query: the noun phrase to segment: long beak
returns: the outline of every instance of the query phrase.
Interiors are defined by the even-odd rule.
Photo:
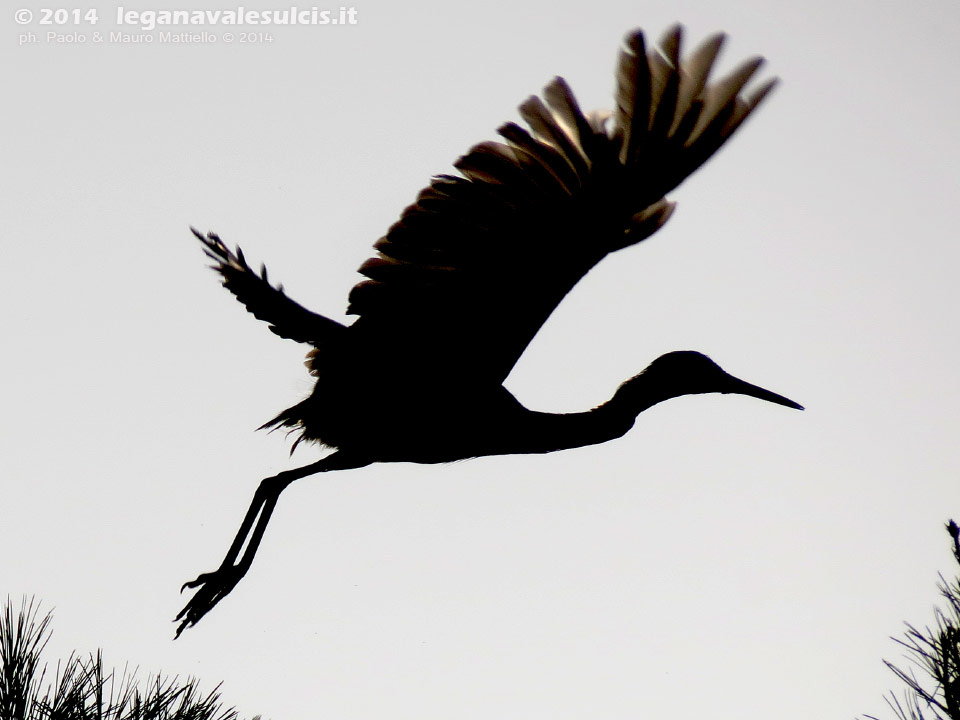
[[[803,406],[787,398],[760,387],[744,381],[729,375],[729,383],[726,389],[721,390],[722,393],[732,393],[746,395],[762,400],[774,403],[798,410],[804,410]]]

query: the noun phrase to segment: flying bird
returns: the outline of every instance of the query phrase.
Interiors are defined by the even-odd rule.
[[[295,443],[311,442],[335,450],[318,461],[262,480],[221,567],[183,585],[197,591],[177,617],[177,636],[196,623],[234,588],[250,567],[280,494],[292,481],[314,474],[389,462],[442,463],[489,455],[544,453],[610,441],[627,433],[639,413],[665,400],[686,394],[738,393],[799,410],[798,403],[730,375],[702,353],[684,351],[667,353],[618,387],[611,399],[586,412],[551,414],[527,409],[502,385],[516,362],[560,301],[591,268],[608,255],[644,240],[665,225],[675,206],[664,197],[721,147],[775,86],[774,78],[746,94],[741,92],[763,62],[759,56],[746,61],[721,80],[707,82],[725,35],[712,35],[681,60],[682,27],[674,25],[650,51],[640,30],[629,32],[618,56],[614,111],[583,113],[567,83],[559,76],[518,108],[527,128],[510,121],[497,130],[503,141],[478,143],[453,165],[459,173],[436,175],[375,246],[376,253],[358,269],[365,278],[350,291],[347,314],[358,316],[349,326],[307,310],[269,282],[266,267],[254,271],[239,248],[232,252],[216,234],[195,231],[226,288],[275,334],[311,346],[305,363],[317,381],[311,394],[260,427],[296,433]]]

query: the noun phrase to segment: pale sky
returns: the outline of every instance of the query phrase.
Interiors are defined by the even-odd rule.
[[[226,26],[201,28],[219,37],[210,44],[113,43],[118,5],[92,0],[98,25],[42,26],[40,2],[21,0],[35,18],[19,26],[11,4],[0,20],[4,133],[0,134],[0,215],[3,219],[2,474],[0,596],[35,595],[55,613],[48,660],[103,647],[106,663],[199,678],[247,717],[413,720],[694,718],[795,720],[888,713],[881,695],[897,684],[880,659],[900,657],[890,635],[931,622],[937,572],[954,572],[943,522],[960,514],[960,430],[958,232],[960,69],[960,5],[954,0],[915,2],[684,0],[669,3],[520,0],[474,3],[356,0],[357,25],[272,27],[272,43],[225,43]],[[636,25],[655,38],[675,20],[685,23],[691,43],[719,29],[730,33],[722,67],[761,53],[783,84],[729,145],[671,196],[680,205],[667,227],[646,243],[608,257],[563,302],[517,366],[507,385],[529,408],[559,412],[589,409],[663,351],[700,349],[733,373],[806,405],[804,414],[739,396],[678,398],[644,413],[628,436],[609,444],[543,456],[489,458],[445,466],[385,465],[302,480],[284,492],[251,573],[207,618],[172,642],[181,583],[218,565],[261,478],[320,457],[253,429],[310,392],[301,346],[276,338],[221,288],[187,227],[217,230],[309,308],[343,321],[347,294],[374,243],[431,177],[516,114],[516,106],[557,74],[565,76],[585,108],[610,106],[617,44]],[[230,4],[129,0],[125,9],[232,9]],[[87,43],[47,42],[49,30],[85,33]],[[250,0],[248,9],[287,8],[280,0]]]

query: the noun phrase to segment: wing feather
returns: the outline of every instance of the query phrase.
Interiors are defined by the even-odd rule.
[[[535,139],[539,142],[553,146],[575,174],[575,180],[574,189],[580,189],[589,177],[589,164],[583,153],[582,148],[571,139],[567,132],[561,125],[559,120],[540,98],[532,96],[518,108],[521,116],[533,130]]]
[[[509,145],[516,151],[522,166],[537,175],[537,183],[542,185],[545,195],[560,190],[569,195],[576,189],[578,182],[572,160],[565,159],[559,150],[553,146],[538,140],[525,129],[513,122],[507,122],[496,131],[508,141]],[[472,162],[472,151],[459,160],[455,166],[460,170],[460,164]]]
[[[546,86],[544,93],[544,98],[553,112],[556,119],[574,141],[588,166],[597,147],[597,132],[583,114],[569,86],[563,78],[557,77]],[[607,139],[603,134],[603,140]]]
[[[209,233],[205,236],[194,228],[190,229],[203,245],[205,254],[214,261],[213,268],[221,275],[222,283],[255,317],[268,323],[271,331],[281,337],[318,346],[338,339],[347,328],[343,325],[306,309],[288,297],[280,284],[275,287],[270,284],[266,267],[262,265],[259,275],[249,266],[240,247],[234,254],[222,241],[216,233]]]
[[[666,135],[673,122],[677,109],[680,61],[679,56],[682,34],[680,26],[676,25],[668,30],[661,39],[659,47],[648,58],[651,80],[651,104],[647,138],[650,144],[655,143]]]
[[[674,124],[670,131],[671,135],[676,134],[686,136],[692,131],[693,127],[688,128],[685,132],[681,130],[681,125],[689,122],[691,111],[695,112],[693,119],[694,124],[703,105],[699,102],[694,110],[694,103],[703,91],[714,63],[725,40],[725,34],[717,33],[703,41],[682,66],[680,76],[680,86],[677,103]]]
[[[639,144],[647,135],[652,107],[652,71],[648,61],[643,34],[639,31],[627,36],[619,55],[616,79],[617,85],[615,96],[616,104],[613,116],[615,131],[615,138],[620,146],[619,160],[623,163],[636,156]]]

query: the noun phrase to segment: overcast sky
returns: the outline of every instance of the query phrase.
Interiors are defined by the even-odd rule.
[[[896,659],[901,622],[930,623],[938,572],[954,572],[943,522],[960,514],[960,430],[958,232],[960,69],[960,5],[956,1],[676,0],[672,3],[499,0],[477,3],[356,0],[357,24],[269,28],[272,42],[226,43],[227,26],[204,27],[218,42],[186,44],[120,42],[116,3],[87,0],[99,23],[47,27],[37,0],[20,0],[34,19],[3,9],[0,215],[3,219],[0,473],[2,477],[0,595],[35,595],[55,613],[49,659],[103,647],[107,663],[197,677],[245,714],[287,719],[697,718],[794,720],[885,712],[882,694],[896,684],[880,658]],[[301,346],[278,339],[220,288],[187,226],[213,229],[267,267],[297,301],[341,321],[357,266],[427,180],[516,114],[515,107],[557,73],[567,78],[585,108],[610,106],[617,46],[626,30],[641,25],[654,37],[679,19],[693,42],[719,29],[730,33],[722,67],[761,53],[783,84],[729,145],[671,196],[680,204],[670,224],[650,241],[607,258],[563,301],[509,378],[508,386],[529,408],[572,412],[595,406],[660,353],[678,348],[705,351],[732,373],[803,403],[804,413],[742,397],[712,395],[680,398],[643,413],[632,432],[614,443],[545,456],[491,458],[443,466],[379,466],[300,481],[285,491],[250,575],[206,619],[172,643],[181,583],[218,565],[260,479],[320,455],[253,429],[310,391]],[[234,9],[227,3],[128,0],[126,9]],[[86,34],[86,43],[47,41],[50,30]],[[248,9],[287,8],[280,0],[250,0]]]

